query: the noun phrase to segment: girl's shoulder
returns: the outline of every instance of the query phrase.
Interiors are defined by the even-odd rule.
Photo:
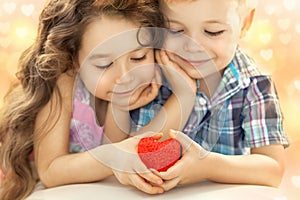
[[[63,96],[67,95],[71,95],[72,96],[74,85],[75,85],[76,75],[74,72],[68,71],[69,72],[62,73],[59,77],[56,83],[57,86],[59,90]]]

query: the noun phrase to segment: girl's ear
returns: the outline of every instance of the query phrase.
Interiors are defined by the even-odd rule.
[[[248,13],[244,18],[241,31],[241,35],[240,36],[241,38],[244,37],[250,28],[252,24],[254,17],[255,13],[255,9],[254,8],[249,11],[251,12],[248,12]]]
[[[80,65],[78,59],[78,57],[76,57],[76,60],[75,58],[73,62],[74,68],[74,72],[77,73],[79,72]]]

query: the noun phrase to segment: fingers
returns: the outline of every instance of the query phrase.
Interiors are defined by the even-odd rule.
[[[136,187],[138,189],[146,193],[151,194],[159,194],[164,192],[164,190],[163,188],[159,186],[151,185],[151,184],[146,182],[143,177],[140,176],[136,174],[137,175],[133,175],[131,181],[132,185]]]
[[[162,84],[162,80],[160,67],[157,65],[155,67],[155,74],[154,83],[153,84],[159,88]]]
[[[140,176],[149,182],[153,185],[161,185],[163,182],[162,178],[155,174],[151,172],[147,172],[149,173],[139,173]]]
[[[176,139],[181,143],[183,150],[182,149],[183,154],[188,151],[192,146],[194,152],[196,148],[196,153],[198,156],[198,158],[202,159],[206,157],[210,152],[206,150],[200,145],[196,143],[190,138],[185,134],[179,131],[173,130],[169,130],[168,134],[171,138],[175,138]]]
[[[178,177],[171,180],[165,181],[164,182],[161,186],[164,190],[164,191],[168,191],[176,187],[178,184],[180,180]]]
[[[190,149],[190,147],[193,142],[194,141],[185,134],[180,131],[175,131],[177,130],[170,129],[168,133],[171,138],[175,138],[176,139],[181,143],[183,150],[184,153],[189,147]]]
[[[160,67],[162,67],[169,66],[167,67],[173,66],[173,62],[170,61],[169,56],[170,55],[167,55],[166,51],[162,50],[158,50],[160,51],[156,51],[155,54],[157,62],[162,66]]]
[[[159,184],[152,185],[151,183],[146,181],[143,177],[138,174],[132,174],[115,171],[114,172],[115,176],[121,184],[126,185],[130,185],[139,189],[139,190],[149,194],[159,194],[164,192],[163,188],[159,186],[157,185]]]
[[[165,190],[163,191],[168,191],[177,186],[180,181],[179,175],[181,171],[181,167],[175,164],[175,165],[170,168],[165,172],[159,172],[154,169],[150,169],[152,172],[160,177],[164,180],[162,184],[159,186],[161,187]]]
[[[162,64],[161,58],[160,55],[161,50],[156,50],[155,53],[155,58],[158,64]]]

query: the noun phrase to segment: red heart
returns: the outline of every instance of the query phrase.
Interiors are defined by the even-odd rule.
[[[160,172],[163,171],[167,171],[167,169],[174,165],[180,158],[182,154],[182,148],[180,143],[178,140],[171,138],[164,141],[160,142],[156,139],[151,137],[145,137],[140,140],[138,144],[138,153],[141,159],[148,168],[152,168],[155,169]]]

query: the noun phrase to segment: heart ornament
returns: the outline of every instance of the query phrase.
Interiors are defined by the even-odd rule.
[[[174,165],[181,157],[182,155],[182,147],[179,141],[173,138],[170,138],[166,140],[161,142],[154,138],[150,137],[145,137],[140,140],[138,144],[138,154],[141,159],[145,165],[149,168],[152,168],[160,172],[167,171],[167,169]]]

